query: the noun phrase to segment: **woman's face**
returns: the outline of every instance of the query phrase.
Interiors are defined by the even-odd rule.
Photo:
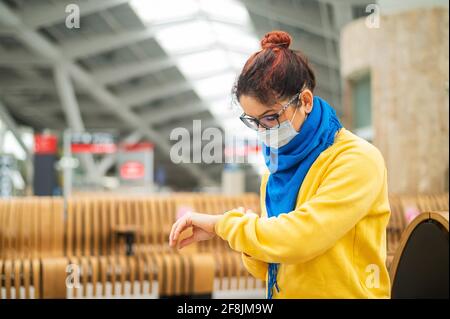
[[[291,121],[291,123],[296,131],[299,131],[305,119],[306,115],[310,113],[312,109],[313,93],[307,89],[302,91],[299,102],[298,104],[293,103],[282,112],[279,118],[279,122],[281,123],[287,120]],[[240,98],[240,103],[246,115],[259,119],[266,116],[277,114],[282,108],[282,106],[289,102],[289,99],[283,100],[271,106],[269,106],[262,104],[254,97],[246,95],[242,95]],[[274,125],[276,125],[277,121],[274,121]]]

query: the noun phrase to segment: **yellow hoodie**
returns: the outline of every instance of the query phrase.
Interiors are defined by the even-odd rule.
[[[229,242],[230,247],[242,253],[243,262],[248,271],[255,277],[267,281],[267,273],[268,263],[280,263],[277,279],[279,290],[273,289],[273,298],[390,298],[390,282],[385,264],[386,256],[386,229],[390,215],[387,185],[387,176],[383,158],[377,148],[343,128],[338,133],[334,143],[318,157],[309,170],[299,191],[295,210],[287,214],[282,214],[277,217],[267,218],[265,207],[265,192],[268,175],[263,176],[261,184],[261,216],[231,211],[224,214],[215,227],[215,231],[220,237]]]

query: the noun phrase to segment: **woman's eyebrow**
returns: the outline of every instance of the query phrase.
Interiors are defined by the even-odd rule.
[[[259,116],[258,115],[258,119],[262,118],[264,115],[270,112],[274,112],[274,110],[270,109],[266,111]]]

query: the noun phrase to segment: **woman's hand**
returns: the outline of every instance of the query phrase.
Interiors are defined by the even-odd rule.
[[[189,212],[177,220],[173,225],[170,233],[169,240],[169,244],[172,248],[176,246],[180,235],[183,231],[192,226],[193,234],[189,237],[184,239],[179,243],[178,248],[180,249],[192,243],[212,239],[215,235],[214,227],[217,222],[223,215],[214,215],[204,214]]]
[[[177,220],[172,227],[169,238],[169,244],[172,248],[176,246],[180,235],[183,231],[192,226],[193,234],[189,237],[184,239],[179,243],[178,248],[180,249],[192,243],[212,239],[215,235],[215,225],[219,219],[223,216],[222,214],[218,215],[202,214],[201,213],[189,212]],[[231,210],[247,214],[256,214],[252,211],[241,207]]]

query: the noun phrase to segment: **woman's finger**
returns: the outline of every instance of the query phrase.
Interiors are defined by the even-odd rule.
[[[169,243],[172,247],[174,243],[173,242],[173,236],[175,232],[175,230],[180,222],[180,220],[184,217],[181,217],[177,219],[173,224],[171,230],[170,228]]]
[[[172,239],[174,230],[176,225],[178,221],[177,219],[173,224],[170,231],[169,236],[169,245],[172,245]]]
[[[177,242],[179,236],[184,230],[192,225],[191,214],[189,214],[184,216],[180,219],[180,220],[179,224],[176,226],[173,237],[172,238],[173,242]]]
[[[180,220],[183,218],[178,218],[180,219],[176,220],[172,226],[171,231],[169,237],[169,245],[173,247],[175,243],[174,243],[173,239],[174,233],[176,228],[180,222]]]

